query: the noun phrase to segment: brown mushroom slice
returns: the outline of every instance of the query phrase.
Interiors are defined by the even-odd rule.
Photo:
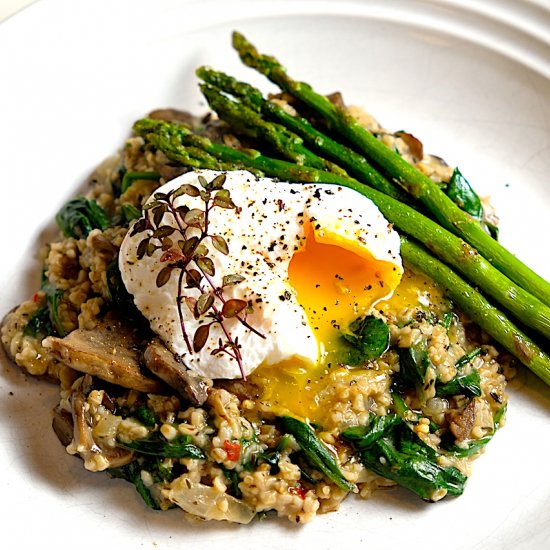
[[[162,392],[163,384],[158,380],[153,379],[144,375],[140,368],[140,361],[139,340],[131,326],[123,320],[108,319],[91,330],[78,329],[63,338],[49,337],[44,340],[43,344],[55,357],[68,366],[77,371],[95,376],[103,380],[126,388],[144,392]]]
[[[247,380],[237,379],[226,379],[220,380],[216,383],[216,387],[225,389],[236,396],[240,400],[260,400],[261,390],[257,385]]]
[[[64,447],[67,447],[72,441],[74,433],[73,421],[70,413],[59,405],[58,405],[53,409],[52,427],[59,440]]]
[[[424,156],[423,145],[421,141],[413,135],[407,132],[403,131],[395,132],[395,136],[400,138],[404,141],[408,148],[410,153],[414,160],[418,162],[422,160]]]
[[[174,356],[164,345],[159,339],[154,339],[148,346],[144,353],[144,360],[147,368],[179,393],[183,397],[190,402],[197,405],[202,405],[206,400],[208,396],[208,390],[212,385],[212,381],[202,377],[195,372],[188,369],[182,363],[178,362]]]
[[[472,399],[464,409],[462,412],[449,413],[449,427],[458,442],[463,441],[469,438],[476,419],[476,404],[475,399]]]
[[[74,391],[71,395],[72,414],[73,426],[73,440],[67,447],[68,452],[72,454],[78,454],[84,461],[85,468],[90,471],[101,471],[111,468],[124,466],[133,460],[134,454],[132,451],[120,447],[116,447],[112,449],[102,449],[96,442],[93,437],[91,421],[87,412],[86,401],[85,395],[80,391]]]

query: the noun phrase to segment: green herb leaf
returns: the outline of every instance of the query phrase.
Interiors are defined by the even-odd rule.
[[[236,206],[230,197],[229,191],[225,190],[217,192],[214,198],[213,203],[214,206],[226,209],[232,209],[236,208]]]
[[[203,210],[196,208],[188,210],[184,217],[184,223],[191,227],[201,227],[204,223],[205,215]]]
[[[198,327],[194,335],[193,340],[193,349],[195,353],[200,352],[208,340],[211,324],[205,324]]]
[[[150,241],[150,237],[147,237],[141,241],[138,246],[137,249],[136,255],[138,259],[142,259],[145,255],[147,252]]]
[[[226,175],[227,174],[223,173],[215,177],[210,183],[210,185],[211,189],[215,190],[222,189],[226,181]]]
[[[201,315],[205,314],[212,306],[214,303],[215,299],[213,295],[209,293],[204,293],[199,296],[197,302],[197,306],[196,304],[198,314]]]
[[[197,288],[199,287],[203,277],[199,271],[194,269],[189,269],[186,274],[186,283],[189,289],[190,288]]]
[[[237,274],[228,274],[230,275],[225,275],[222,280],[222,284],[224,287],[227,286],[239,284],[239,283],[244,281],[245,277],[241,275]]]
[[[165,225],[157,228],[153,233],[152,237],[160,240],[171,235],[175,232],[175,228],[171,226]]]
[[[223,237],[218,235],[213,235],[215,236],[211,236],[212,245],[221,253],[225,255],[229,255],[229,249],[228,245],[226,241]]]
[[[158,228],[162,222],[164,216],[168,210],[168,205],[164,203],[160,203],[152,210],[153,214],[153,220],[154,226]]]
[[[206,275],[213,276],[215,275],[215,269],[214,262],[208,257],[201,257],[196,259],[196,263],[200,270],[202,270]]]
[[[223,304],[222,311],[221,313],[224,318],[231,318],[236,316],[245,309],[248,305],[246,301],[238,299],[230,299]]]
[[[174,199],[184,194],[189,196],[191,197],[195,197],[199,196],[200,192],[198,188],[197,187],[190,184],[184,184],[181,186],[173,193],[172,198]]]
[[[168,265],[159,271],[159,272],[156,279],[156,284],[157,288],[160,288],[167,284],[170,279],[174,266],[170,265]]]

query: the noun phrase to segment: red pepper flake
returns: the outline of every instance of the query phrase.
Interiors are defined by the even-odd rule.
[[[39,292],[35,292],[32,298],[32,301],[35,303],[39,302],[41,299]]]
[[[227,454],[228,460],[232,461],[236,461],[240,458],[241,450],[241,444],[237,441],[233,442],[226,440],[223,443],[223,447]]]
[[[304,501],[307,491],[304,487],[300,485],[301,486],[292,486],[288,488],[289,493],[299,496]]]

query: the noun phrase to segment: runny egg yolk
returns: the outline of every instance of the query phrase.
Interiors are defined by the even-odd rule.
[[[338,344],[342,330],[346,330],[351,322],[367,312],[369,308],[396,287],[401,276],[394,264],[374,259],[370,253],[353,241],[347,241],[337,234],[316,234],[310,226],[306,232],[306,246],[293,256],[289,266],[289,281],[297,293],[298,301],[304,309],[319,346],[319,363],[325,365],[331,362],[338,350]]]
[[[289,281],[296,292],[299,303],[303,307],[318,344],[318,359],[314,366],[296,358],[292,358],[276,365],[259,367],[250,377],[251,381],[259,386],[261,391],[261,401],[276,414],[293,414],[313,422],[321,422],[325,412],[320,405],[321,394],[329,387],[335,376],[346,376],[347,370],[339,364],[338,357],[341,345],[342,332],[348,329],[349,324],[359,317],[366,314],[370,307],[397,287],[402,273],[393,263],[376,260],[364,246],[333,233],[317,233],[311,226],[306,229],[306,245],[292,257],[288,271]]]

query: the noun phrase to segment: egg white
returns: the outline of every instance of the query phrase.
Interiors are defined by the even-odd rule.
[[[314,227],[316,235],[335,234],[339,241],[359,243],[374,259],[393,264],[400,275],[403,271],[399,251],[399,237],[372,202],[353,190],[327,184],[305,184],[280,182],[266,178],[258,178],[246,171],[226,172],[224,188],[229,190],[237,209],[213,209],[209,222],[209,234],[223,236],[229,247],[228,256],[218,252],[207,242],[216,272],[212,279],[214,286],[221,286],[223,275],[236,274],[245,277],[244,281],[224,289],[224,299],[238,298],[247,301],[253,310],[245,319],[261,336],[252,332],[235,318],[225,319],[224,326],[240,345],[243,371],[246,376],[261,365],[274,365],[293,358],[313,365],[319,358],[319,347],[313,330],[289,280],[288,269],[293,256],[305,246],[307,226]],[[167,284],[157,289],[156,280],[159,271],[166,265],[159,260],[163,253],[159,249],[150,256],[137,257],[138,245],[152,230],[133,235],[130,229],[122,244],[119,256],[119,265],[123,281],[137,307],[148,320],[153,331],[158,334],[172,352],[179,355],[187,366],[204,376],[215,378],[241,378],[241,371],[236,361],[226,353],[213,353],[225,337],[220,325],[212,325],[208,342],[199,352],[190,352],[183,336],[177,304],[178,288],[177,276],[172,276]],[[163,185],[157,192],[166,193],[185,184],[200,186],[198,179],[199,174],[209,182],[221,172],[201,170],[187,173]],[[195,319],[185,305],[182,309],[186,333],[192,337],[205,318]],[[184,195],[175,200],[177,205],[185,204],[191,208],[205,208],[201,198]],[[165,213],[162,224],[174,225],[173,216]],[[184,289],[185,294],[198,298],[198,289]],[[392,294],[394,287],[389,284],[385,298]]]

